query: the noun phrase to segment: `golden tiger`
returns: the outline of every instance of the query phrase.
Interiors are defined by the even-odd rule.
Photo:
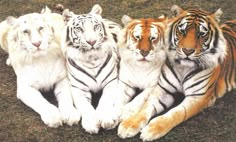
[[[165,16],[161,16],[155,19],[154,18],[140,19],[133,19],[125,14],[122,18],[122,21],[125,27],[123,28],[122,33],[119,38],[118,47],[119,54],[120,58],[119,71],[119,88],[120,93],[118,97],[116,105],[121,112],[122,109],[121,120],[127,118],[134,113],[138,111],[137,107],[143,104],[144,100],[148,97],[148,91],[157,84],[161,70],[161,68],[165,61],[166,57],[164,46],[164,32],[166,28],[167,24],[167,19]]]

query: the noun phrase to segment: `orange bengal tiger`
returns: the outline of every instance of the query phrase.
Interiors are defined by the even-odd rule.
[[[236,20],[227,22],[220,27],[218,23],[222,12],[220,8],[214,13],[210,13],[205,11],[196,9],[184,10],[174,4],[171,9],[178,15],[170,21],[166,34],[166,41],[167,59],[165,64],[162,69],[158,84],[150,94],[148,99],[141,108],[139,112],[125,120],[119,125],[118,132],[119,136],[123,138],[135,136],[141,129],[141,139],[145,141],[149,141],[160,138],[168,133],[173,128],[184,121],[195,115],[208,106],[213,105],[216,99],[223,96],[227,92],[235,88],[236,76],[235,71],[236,73]],[[174,104],[181,98],[181,102],[174,107]],[[154,116],[158,114],[155,118]]]

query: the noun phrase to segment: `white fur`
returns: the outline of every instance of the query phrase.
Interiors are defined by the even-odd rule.
[[[66,75],[65,61],[62,55],[59,43],[60,37],[56,31],[61,31],[64,26],[63,18],[60,15],[47,13],[46,14],[30,13],[31,14],[24,15],[16,19],[11,17],[6,20],[10,25],[10,27],[7,38],[7,44],[10,62],[17,76],[17,98],[19,99],[35,111],[40,115],[44,123],[50,127],[58,127],[64,122],[70,125],[77,123],[80,119],[80,113],[74,108],[69,85]],[[55,106],[48,102],[42,95],[40,91],[47,91],[53,88],[58,102],[58,107]],[[35,46],[36,43],[40,43],[40,46]]]
[[[118,62],[117,55],[117,48],[116,44],[112,38],[111,31],[109,31],[108,26],[105,22],[105,29],[107,36],[103,38],[105,35],[94,27],[92,20],[88,19],[83,19],[84,17],[89,18],[96,18],[97,24],[99,26],[101,25],[97,23],[104,21],[103,20],[100,14],[101,14],[102,10],[99,5],[95,5],[92,9],[90,13],[83,15],[77,15],[72,13],[74,12],[65,11],[63,15],[67,22],[67,25],[64,29],[64,36],[61,43],[64,54],[67,59],[68,74],[72,88],[72,94],[75,105],[76,108],[81,111],[82,117],[82,126],[87,132],[92,133],[97,133],[101,127],[108,129],[112,128],[116,126],[118,121],[118,117],[112,108],[113,108],[115,98],[117,83],[117,75],[118,77],[117,66]],[[92,94],[91,93],[92,91],[96,93],[103,88],[103,93],[99,101],[98,105],[96,109],[91,105]],[[67,34],[67,27],[72,27],[74,22],[79,25],[82,30],[77,30],[73,36]],[[107,59],[110,54],[112,56],[100,73],[96,76],[98,72]],[[86,73],[71,65],[68,59],[72,59],[75,64],[84,70]],[[114,67],[107,79],[103,82],[104,79],[108,74],[113,67]],[[107,84],[105,83],[114,78],[116,79]],[[94,45],[89,44],[89,42],[94,42],[92,41],[96,41]],[[86,85],[82,84],[77,80],[83,81]],[[82,18],[84,23],[83,23],[77,19]],[[67,35],[71,39],[68,41]],[[93,76],[92,78],[86,74]],[[113,23],[111,22],[107,21],[107,23]],[[69,41],[72,44],[68,44]]]
[[[122,108],[121,120],[124,120],[136,113],[147,99],[150,91],[157,84],[162,66],[165,62],[166,56],[164,49],[164,42],[163,38],[154,45],[152,42],[153,48],[145,58],[140,54],[140,50],[136,47],[138,43],[130,38],[126,42],[125,36],[127,28],[125,27],[122,32],[122,34],[120,37],[120,42],[118,43],[120,58],[121,58],[120,62],[119,79],[120,95],[118,95],[117,104],[118,110]],[[141,24],[137,24],[134,28],[134,37],[138,39],[141,38],[142,31]],[[157,27],[153,26],[150,32],[150,39],[152,38],[156,39],[159,36],[157,32]],[[135,95],[135,87],[140,89],[144,91],[137,96],[130,102],[129,102],[131,98]],[[122,21],[125,21],[126,26],[132,19],[127,16],[123,16]],[[164,26],[164,24],[160,24],[160,26]],[[118,132],[121,133],[122,129]],[[123,105],[125,107],[122,109]],[[127,36],[130,37],[131,35]]]

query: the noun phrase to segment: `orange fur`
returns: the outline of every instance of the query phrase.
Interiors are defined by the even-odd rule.
[[[236,47],[235,49],[236,41],[236,20],[226,22],[221,28],[218,24],[219,18],[222,13],[220,9],[213,14],[205,11],[192,9],[185,11],[177,6],[173,6],[179,15],[175,18],[171,20],[170,28],[167,32],[169,37],[168,42],[172,42],[168,48],[168,60],[171,60],[171,65],[167,63],[163,68],[163,72],[166,71],[166,73],[162,74],[158,85],[149,96],[149,101],[155,98],[159,100],[154,103],[146,102],[147,107],[143,107],[138,114],[132,117],[133,118],[142,120],[146,120],[152,118],[146,114],[151,110],[149,104],[154,105],[159,103],[152,112],[160,113],[159,107],[162,106],[162,108],[169,107],[171,98],[170,96],[174,96],[179,90],[186,96],[180,104],[161,115],[151,120],[148,125],[143,128],[141,132],[141,138],[145,141],[150,141],[161,137],[168,133],[171,129],[195,115],[197,114],[205,108],[213,105],[216,99],[223,96],[226,93],[236,87]],[[178,72],[177,79],[172,82],[171,75],[166,75],[172,69]],[[210,26],[205,31],[204,26]],[[136,121],[130,124],[130,125],[134,125],[133,123],[141,123]],[[181,28],[185,30],[181,32]],[[178,55],[178,59],[174,57]],[[179,63],[175,60],[179,59]],[[199,60],[201,59],[206,59],[203,61]],[[131,122],[131,118],[127,119]],[[183,25],[187,23],[189,25]],[[130,126],[124,126],[127,128]]]
[[[195,115],[205,108],[213,104],[217,97],[221,97],[227,92],[234,88],[235,88],[235,84],[236,80],[235,78],[236,66],[236,52],[235,48],[236,42],[236,20],[231,22],[231,26],[227,23],[220,28],[216,23],[211,23],[211,25],[214,25],[218,30],[222,30],[224,35],[227,42],[227,54],[223,62],[219,64],[212,72],[212,74],[208,82],[208,89],[204,95],[193,97],[186,97],[181,104],[174,108],[169,111],[163,115],[155,118],[148,124],[141,135],[144,140],[150,140],[162,137],[164,135],[170,131],[174,127],[184,121]],[[192,48],[197,51],[197,53],[201,52],[201,46],[203,39],[196,38],[196,32],[194,27],[190,27],[188,33],[184,36],[180,37],[178,48],[187,47],[190,49]],[[234,31],[231,29],[234,28]]]

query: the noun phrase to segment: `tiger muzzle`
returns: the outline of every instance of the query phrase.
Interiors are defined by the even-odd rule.
[[[188,56],[194,53],[196,51],[194,49],[190,48],[182,48],[182,50],[186,56]]]

